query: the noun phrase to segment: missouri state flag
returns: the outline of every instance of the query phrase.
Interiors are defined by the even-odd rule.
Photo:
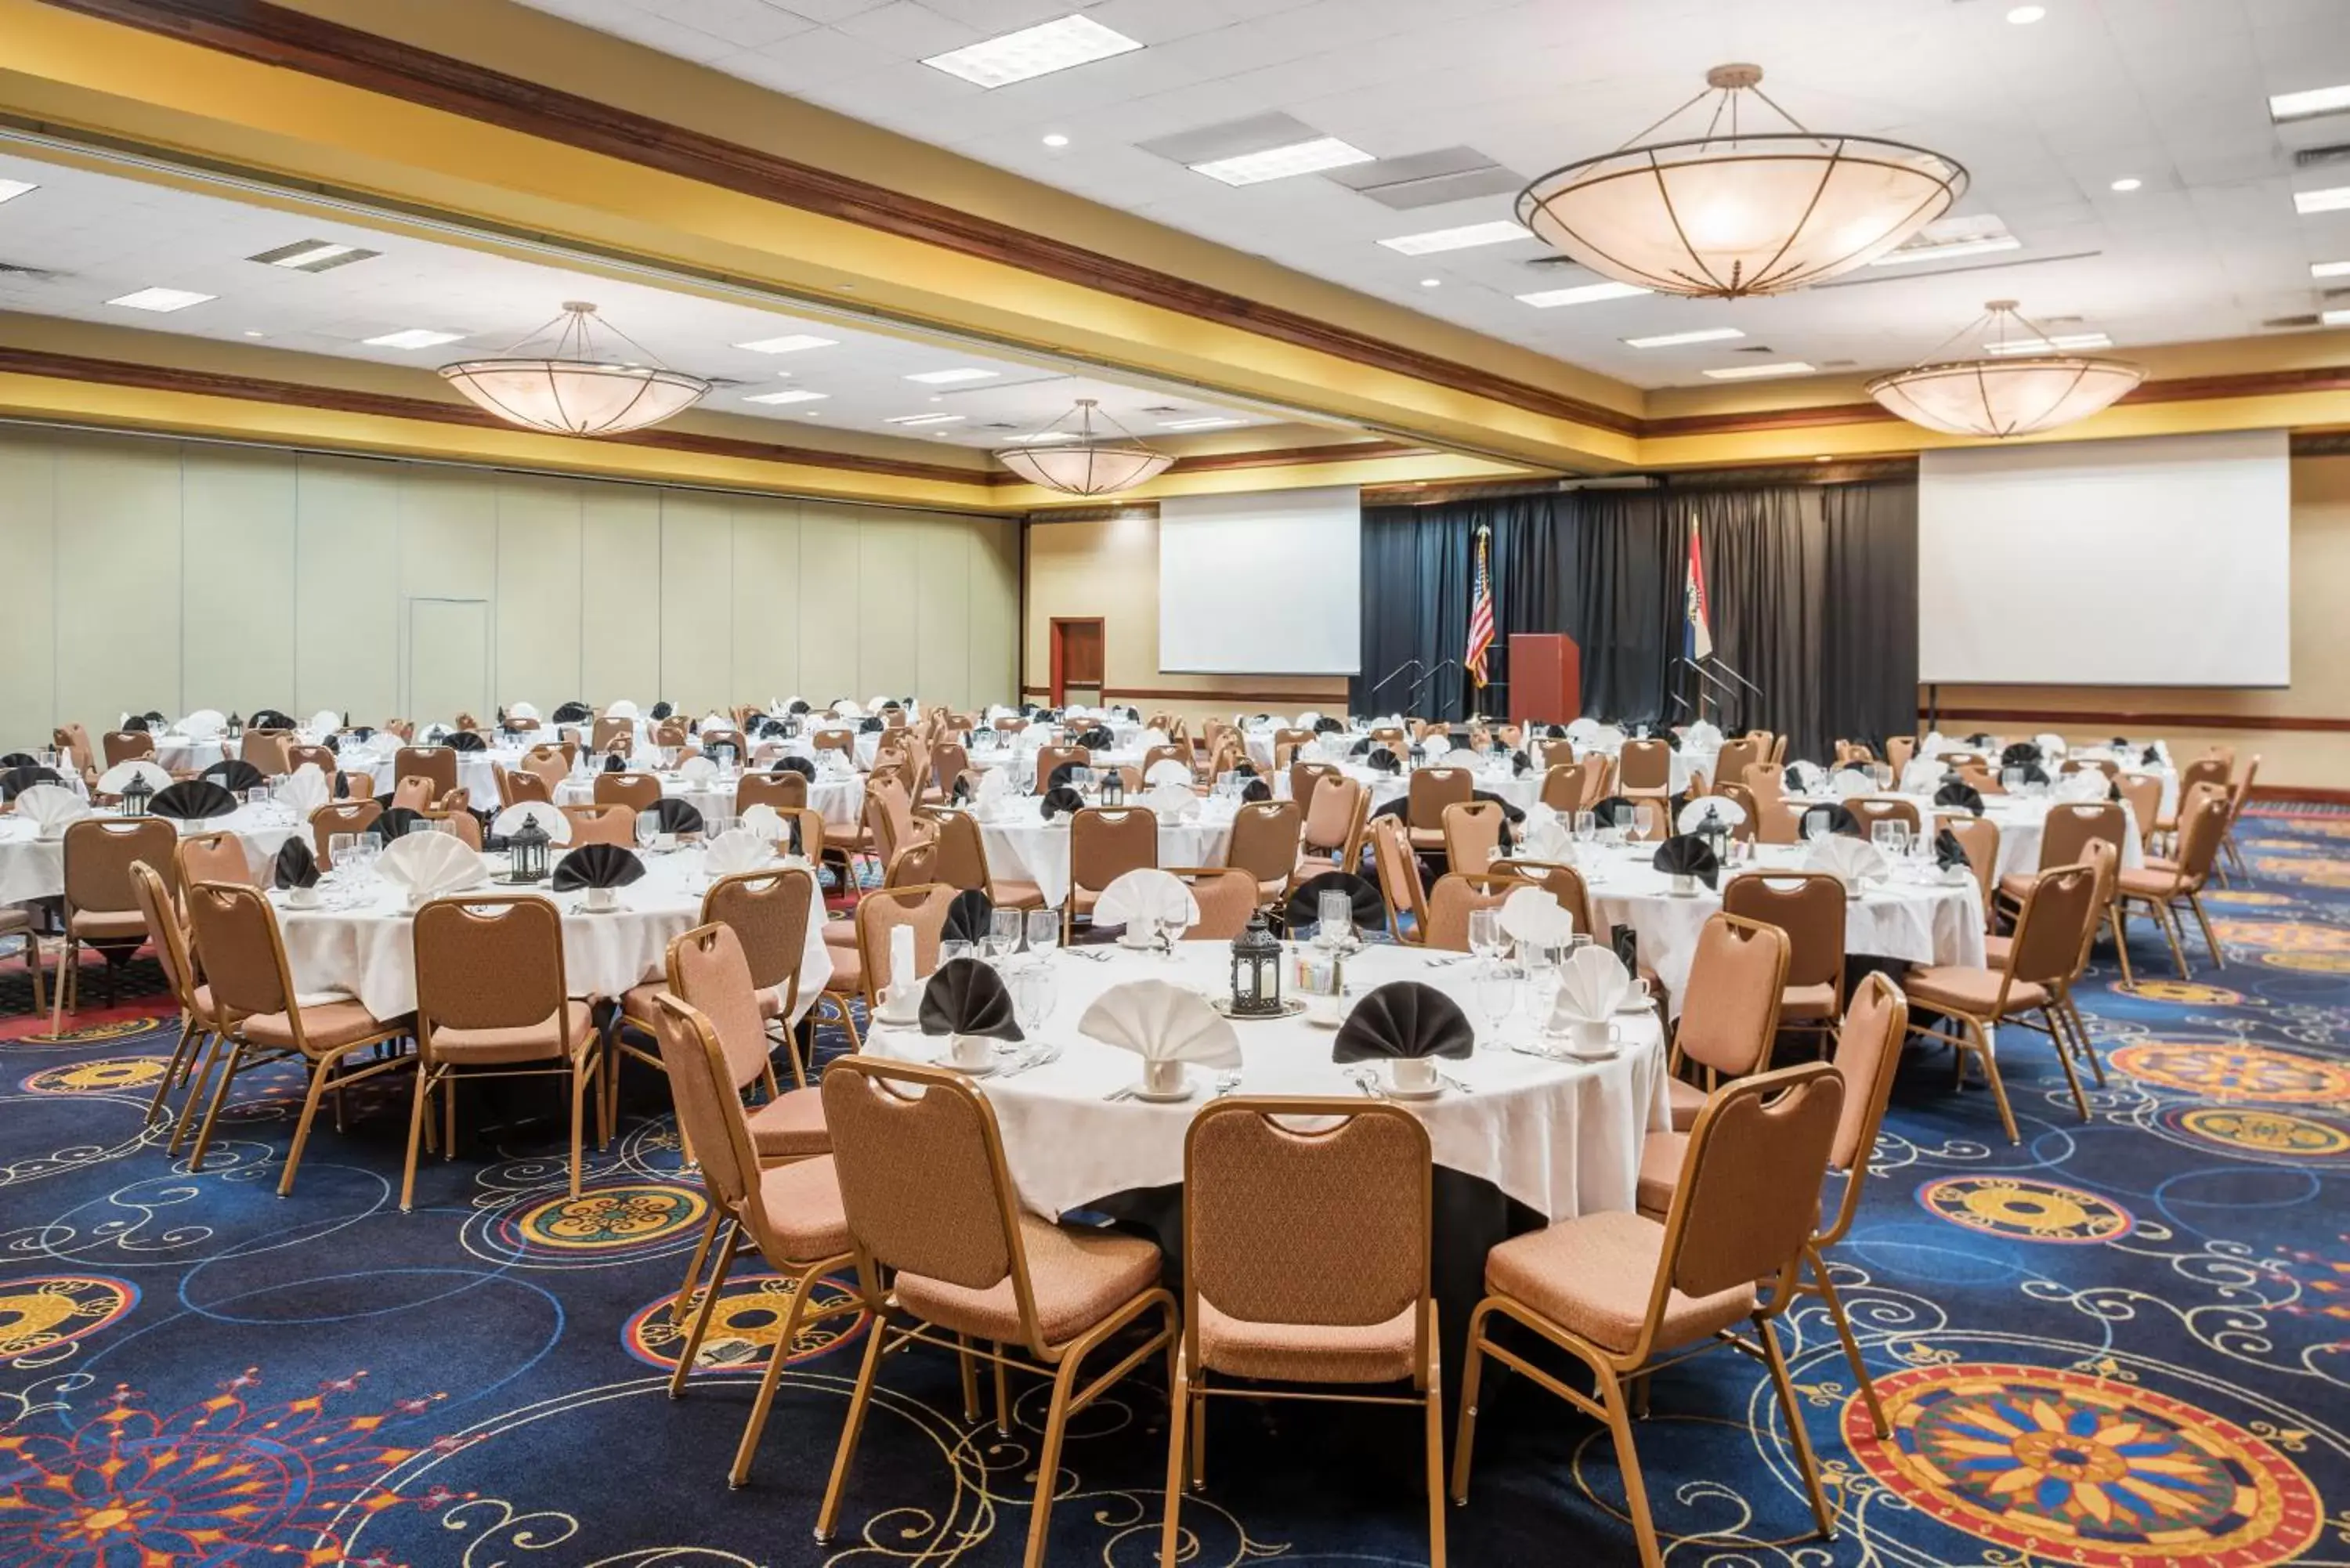
[[[1685,618],[1684,658],[1693,661],[1700,661],[1711,656],[1713,649],[1699,530],[1693,522],[1690,530],[1685,588]]]

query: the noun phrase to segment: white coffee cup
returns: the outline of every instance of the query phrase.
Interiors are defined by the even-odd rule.
[[[1331,993],[1309,994],[1306,998],[1308,1017],[1311,1022],[1323,1026],[1335,1027],[1341,1023],[1344,1018],[1344,1002],[1340,996]]]
[[[1696,877],[1690,874],[1672,874],[1670,877],[1670,891],[1673,896],[1679,897],[1693,896],[1696,888]]]
[[[607,887],[592,887],[586,890],[584,908],[590,910],[603,911],[618,908],[618,888]]]
[[[1604,1021],[1575,1021],[1569,1027],[1570,1048],[1575,1055],[1595,1057],[1613,1055],[1621,1046],[1621,1026]]]
[[[1149,1059],[1143,1063],[1143,1085],[1146,1091],[1154,1095],[1173,1095],[1181,1091],[1185,1081],[1184,1063],[1174,1059]]]
[[[286,889],[286,907],[294,909],[309,909],[317,908],[319,902],[319,894],[315,887],[298,887]]]
[[[1619,1011],[1646,1009],[1654,1003],[1648,981],[1646,977],[1636,975],[1631,977],[1624,1003],[1619,1007]]]
[[[1390,1060],[1390,1075],[1393,1086],[1399,1092],[1417,1094],[1430,1092],[1438,1086],[1439,1079],[1437,1060],[1432,1057],[1399,1057]]]
[[[977,1070],[991,1064],[994,1054],[994,1044],[989,1036],[976,1034],[957,1033],[951,1038],[950,1059],[953,1065],[967,1070]]]

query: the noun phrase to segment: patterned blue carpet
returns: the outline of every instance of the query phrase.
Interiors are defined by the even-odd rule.
[[[153,1006],[124,1008],[57,1042],[38,1036],[17,990],[0,994],[0,1565],[457,1565],[1003,1564],[1020,1561],[1042,1388],[1022,1385],[1015,1437],[963,1422],[952,1364],[926,1351],[892,1358],[831,1549],[810,1536],[864,1325],[841,1317],[800,1336],[749,1489],[730,1492],[723,1473],[782,1314],[766,1283],[737,1276],[686,1401],[663,1395],[676,1338],[660,1314],[703,1216],[652,1084],[630,1080],[632,1114],[579,1204],[565,1198],[554,1090],[469,1101],[462,1157],[426,1164],[413,1215],[396,1205],[406,1084],[353,1101],[346,1134],[321,1123],[289,1200],[272,1193],[295,1110],[291,1077],[249,1081],[215,1161],[191,1178],[140,1126],[171,1035]],[[1796,1376],[1841,1527],[1833,1545],[1814,1541],[1768,1383],[1742,1358],[1712,1355],[1659,1377],[1638,1442],[1671,1562],[1721,1564],[2350,1563],[2350,819],[2310,816],[2246,823],[2254,880],[2211,900],[2231,961],[2177,984],[2151,929],[2136,926],[2139,992],[2119,992],[2106,953],[2082,998],[2110,1067],[2088,1126],[2077,1121],[2043,1040],[2015,1031],[2002,1054],[2027,1142],[2008,1146],[1982,1090],[1952,1091],[1949,1056],[1918,1046],[1905,1063],[1863,1214],[1837,1270],[1898,1430],[1871,1439],[1826,1321],[1810,1306],[1794,1314]],[[1416,1432],[1409,1413],[1229,1404],[1214,1412],[1206,1497],[1186,1505],[1199,1565],[1424,1563]],[[1600,1429],[1518,1378],[1503,1377],[1485,1400],[1471,1504],[1450,1514],[1454,1563],[1633,1561],[1618,1470]],[[1086,1413],[1066,1456],[1051,1560],[1125,1568],[1154,1560],[1164,1411],[1141,1380]]]

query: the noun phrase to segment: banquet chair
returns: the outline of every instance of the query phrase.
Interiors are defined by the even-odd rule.
[[[1612,793],[1616,775],[1614,760],[1604,753],[1595,752],[1585,753],[1578,764],[1584,770],[1583,804],[1586,806]]]
[[[1663,740],[1628,740],[1624,742],[1617,756],[1617,792],[1637,800],[1642,797],[1662,798],[1671,794],[1672,748]]]
[[[372,831],[384,808],[371,798],[326,804],[313,810],[308,819],[315,859],[322,873],[334,868],[329,846],[332,836],[344,834],[359,835]]]
[[[1881,823],[1893,822],[1906,826],[1913,837],[1920,831],[1921,817],[1916,802],[1908,798],[1887,795],[1862,795],[1846,799],[1843,803],[1855,815],[1863,830],[1863,837],[1874,839],[1874,828]]]
[[[1008,1425],[1001,1372],[1029,1370],[1051,1378],[1053,1387],[1034,1465],[1037,1480],[1027,1537],[1024,1568],[1042,1568],[1061,1470],[1062,1448],[1069,1421],[1129,1373],[1173,1349],[1180,1328],[1175,1300],[1159,1283],[1162,1258],[1156,1244],[1112,1231],[1058,1226],[1026,1211],[1014,1188],[992,1105],[965,1079],[951,1071],[868,1057],[844,1057],[827,1069],[823,1089],[834,1162],[858,1267],[858,1298],[872,1316],[861,1365],[816,1528],[819,1543],[832,1542],[846,1484],[884,1352],[919,1342],[989,1361],[998,1369],[999,1426]],[[1115,1340],[1118,1360],[1084,1384],[1077,1376],[1094,1353]],[[1159,1321],[1145,1338],[1124,1334],[1128,1325],[1154,1314]],[[976,1420],[975,1386],[965,1373],[966,1415]]]
[[[324,745],[289,744],[284,749],[282,772],[289,774],[306,765],[317,766],[330,786],[339,769],[339,754]]]
[[[686,722],[673,718],[654,722],[650,732],[650,744],[658,749],[683,750],[690,740]]]
[[[1152,768],[1161,762],[1175,762],[1189,773],[1193,767],[1189,747],[1170,743],[1149,747],[1143,753],[1139,771],[1147,778]]]
[[[1236,770],[1245,756],[1244,747],[1235,733],[1227,730],[1222,736],[1208,743],[1209,762],[1205,775],[1211,782]]]
[[[2095,917],[2096,875],[2091,866],[2078,865],[2044,871],[2033,881],[2018,917],[2004,962],[1998,969],[1955,966],[1917,966],[1908,971],[1902,984],[1912,1006],[1943,1015],[1951,1023],[1940,1026],[1910,1023],[1910,1033],[1929,1036],[1956,1048],[1961,1079],[1970,1055],[1979,1062],[2012,1144],[2022,1141],[1995,1056],[1997,1025],[2004,1022],[2026,1023],[2028,1014],[2038,1013],[2050,1038],[2082,1120],[2090,1116],[2064,1031],[2068,1021],[2058,1007]]]
[[[625,805],[640,814],[654,808],[662,797],[662,784],[659,775],[647,772],[599,772],[593,780],[592,797],[594,804],[601,805]]]
[[[1427,1129],[1403,1107],[1348,1100],[1248,1096],[1213,1100],[1192,1119],[1184,1137],[1182,1335],[1173,1373],[1160,1566],[1182,1562],[1180,1505],[1188,1467],[1191,1490],[1205,1490],[1206,1416],[1210,1396],[1326,1400],[1420,1409],[1432,1568],[1447,1563],[1440,1335],[1431,1280],[1432,1156]],[[1409,1382],[1409,1392],[1333,1393],[1329,1387],[1369,1388]],[[1245,1380],[1244,1386],[1217,1386],[1210,1375]],[[1267,1387],[1266,1384],[1308,1384],[1315,1392]]]
[[[16,906],[0,906],[0,937],[16,937],[22,943],[21,957],[30,976],[34,1017],[48,1010],[37,918],[33,910]]]
[[[400,717],[392,717],[385,720],[378,728],[384,732],[392,735],[404,742],[413,741],[415,726],[412,722]]]
[[[1987,928],[1991,925],[1995,909],[1994,889],[2002,832],[1997,823],[1988,816],[1976,816],[1961,809],[1932,812],[1927,832],[1949,831],[1965,852],[1969,866],[1978,883]]]
[[[2120,803],[2106,802],[2091,803],[2062,802],[2051,805],[2044,817],[2037,872],[2013,874],[2001,878],[1996,890],[1999,900],[2009,908],[2020,907],[2036,876],[2054,867],[2084,863],[2084,846],[2093,839],[2111,844],[2118,854],[2127,830],[2126,815]]]
[[[691,1322],[668,1387],[671,1399],[682,1397],[728,1276],[746,1242],[760,1261],[790,1282],[789,1301],[730,1470],[730,1486],[744,1484],[795,1338],[802,1326],[840,1313],[863,1310],[856,1294],[810,1310],[815,1282],[855,1262],[831,1159],[822,1152],[778,1165],[763,1161],[750,1114],[743,1106],[733,1053],[708,1014],[666,992],[655,1001],[657,1042],[675,1101],[681,1137],[700,1151],[699,1170],[713,1223],[706,1227],[687,1282],[690,1292],[703,1254],[723,1226],[726,1236]]]
[[[938,881],[937,869],[939,852],[934,841],[923,841],[907,846],[889,859],[880,886],[891,888],[928,884]]]
[[[546,780],[525,768],[508,769],[501,764],[492,764],[501,808],[525,802],[553,804],[553,791]]]
[[[1038,748],[1034,758],[1033,793],[1041,795],[1049,789],[1051,775],[1059,767],[1073,763],[1086,768],[1093,765],[1090,749],[1078,745],[1047,744]]]
[[[1314,741],[1315,733],[1311,729],[1291,728],[1275,729],[1271,742],[1272,764],[1276,768],[1287,766],[1294,761],[1298,751]]]
[[[1918,742],[1914,735],[1889,736],[1885,743],[1884,751],[1886,761],[1892,770],[1897,784],[1910,762],[1916,757]]]
[[[1572,763],[1555,763],[1544,769],[1539,797],[1541,804],[1571,818],[1574,813],[1583,808],[1586,798],[1584,794],[1587,774],[1579,766]]]
[[[852,918],[853,945],[827,944],[834,970],[821,999],[832,1002],[839,1015],[853,1050],[862,1048],[850,1003],[861,1000],[869,1012],[879,1005],[880,993],[899,980],[890,970],[890,932],[904,925],[915,930],[916,976],[901,977],[908,984],[934,971],[947,914],[961,889],[937,883],[873,890],[858,901]]]
[[[929,775],[936,794],[941,798],[951,797],[958,781],[973,771],[967,748],[959,742],[942,741],[931,747],[929,762]]]
[[[540,744],[532,745],[520,759],[519,769],[540,779],[551,792],[566,781],[573,765],[576,750],[567,744]]]
[[[1001,733],[1016,733],[1027,728],[1028,721],[1024,718],[1007,715],[992,721],[992,728]]]
[[[2255,753],[2250,759],[2241,774],[2238,775],[2231,790],[2229,820],[2220,846],[2221,858],[2214,867],[2224,887],[2227,880],[2229,867],[2232,867],[2237,876],[2249,876],[2237,840],[2237,826],[2248,803],[2262,761],[2261,754]]]
[[[143,1120],[151,1126],[165,1116],[168,1094],[189,1075],[214,1030],[211,992],[197,975],[183,916],[160,873],[142,860],[130,866],[132,884],[152,950],[182,1015],[180,1036]],[[202,1088],[197,1085],[184,1105],[170,1147],[175,1155]]]
[[[431,824],[447,824],[446,829],[477,854],[484,849],[483,831],[480,820],[460,804],[452,807],[438,805],[427,808],[420,814],[425,822]]]
[[[1761,760],[1754,742],[1742,739],[1724,739],[1716,754],[1712,774],[1716,784],[1740,784],[1743,781],[1745,770]]]
[[[752,805],[764,804],[783,812],[803,808],[807,805],[808,781],[796,772],[761,774],[745,772],[737,780],[733,800],[734,813],[739,816]]]
[[[2082,862],[2089,867],[2094,876],[2093,911],[2073,968],[2055,1001],[2055,1008],[2071,1026],[2071,1042],[2076,1057],[2085,1057],[2101,1088],[2107,1077],[2084,1018],[2071,994],[2088,969],[2095,937],[2101,927],[2116,930],[2116,949],[2126,984],[2129,969],[2126,949],[2118,937],[2118,849],[2106,840],[2091,838],[2083,845]],[[1985,936],[1986,968],[2003,969],[2014,944],[2014,936],[1992,933]]]
[[[236,833],[222,830],[189,836],[181,839],[174,850],[177,872],[176,885],[183,889],[206,881],[259,886],[261,880],[252,867],[242,838]]]
[[[106,766],[109,770],[125,762],[136,760],[155,761],[156,748],[152,735],[145,732],[113,731],[103,733],[101,740]]]
[[[1417,855],[1411,849],[1401,820],[1388,815],[1372,823],[1369,833],[1375,873],[1388,912],[1388,925],[1399,943],[1427,945],[1430,914]]]
[[[1240,806],[1232,818],[1225,864],[1247,872],[1258,885],[1257,903],[1271,904],[1284,896],[1295,871],[1302,845],[1304,816],[1301,805],[1295,801],[1257,801]]]
[[[189,1170],[199,1172],[233,1082],[241,1072],[285,1061],[303,1064],[309,1081],[276,1191],[281,1198],[289,1194],[321,1100],[329,1088],[337,1093],[338,1127],[343,1090],[357,1083],[417,1065],[411,1055],[371,1054],[352,1064],[351,1055],[399,1040],[411,1033],[410,1018],[379,1019],[356,999],[339,995],[307,997],[295,990],[276,912],[265,893],[248,884],[199,883],[183,890],[197,962],[209,990],[215,1030],[204,1064],[199,1064],[190,1103],[202,1092],[208,1065],[217,1065],[218,1076],[190,1156]]]
[[[242,737],[239,751],[240,758],[273,778],[292,771],[295,737],[292,732],[281,730],[247,730]],[[327,760],[319,765],[330,778],[335,769],[335,753],[327,753]],[[325,747],[305,747],[306,751],[324,753]]]
[[[1823,872],[1744,872],[1729,879],[1721,889],[1723,912],[1779,929],[1788,940],[1787,969],[1779,1008],[1779,1029],[1817,1034],[1824,1051],[1840,1026],[1846,974],[1846,899],[1842,880]]]
[[[58,1033],[64,1012],[80,1010],[80,950],[87,945],[99,950],[109,966],[109,980],[145,940],[146,926],[131,880],[130,867],[142,860],[154,867],[171,888],[178,888],[175,854],[179,836],[172,823],[162,818],[85,817],[68,824],[62,839],[64,942],[56,967],[51,1002],[51,1034]]]
[[[986,892],[993,906],[999,909],[1035,909],[1044,908],[1044,896],[1035,883],[997,878],[993,873],[986,852],[983,835],[975,818],[966,812],[946,813],[936,826],[935,880],[957,888]]]
[[[572,826],[571,847],[595,843],[613,844],[632,848],[636,843],[635,829],[637,812],[626,805],[599,804],[582,805],[566,805],[558,808]]]
[[[399,777],[392,793],[392,808],[421,812],[432,805],[437,796],[437,785],[430,776],[421,774]]]
[[[1374,745],[1384,745],[1393,748],[1399,748],[1407,743],[1406,731],[1401,727],[1391,725],[1372,727],[1368,732],[1368,738]]]
[[[1513,1238],[1489,1252],[1484,1271],[1486,1293],[1470,1323],[1451,1488],[1456,1504],[1467,1501],[1483,1364],[1494,1359],[1608,1426],[1643,1568],[1664,1563],[1632,1435],[1633,1384],[1718,1342],[1760,1358],[1768,1371],[1821,1539],[1834,1539],[1834,1522],[1773,1322],[1794,1303],[1847,1090],[1835,1067],[1818,1062],[1743,1078],[1710,1096],[1693,1123],[1668,1215],[1661,1221],[1636,1212],[1599,1211]],[[1526,1355],[1517,1338],[1496,1340],[1491,1324],[1497,1315],[1519,1325],[1582,1362],[1596,1377],[1596,1396],[1585,1394]],[[1731,1332],[1742,1318],[1755,1327],[1752,1343]]]
[[[400,1192],[401,1210],[411,1208],[419,1148],[435,1094],[442,1095],[442,1154],[453,1158],[457,1083],[477,1077],[560,1076],[568,1083],[570,1108],[569,1194],[576,1200],[582,1186],[586,1097],[591,1085],[608,1096],[611,1076],[602,1071],[600,1037],[588,1003],[569,995],[560,914],[554,903],[536,894],[494,896],[471,893],[430,899],[413,916],[413,940],[419,1073]]]
[[[1482,873],[1503,853],[1506,820],[1504,807],[1496,800],[1473,801],[1448,805],[1441,814],[1442,846],[1447,869],[1455,872]]]
[[[2148,858],[2154,857],[2156,826],[2161,816],[2163,782],[2159,774],[2123,773],[2114,781],[2140,834],[2142,845]]]
[[[86,727],[82,723],[75,722],[53,728],[52,741],[55,748],[63,754],[68,764],[83,778],[86,787],[94,785],[99,772]]]
[[[1344,779],[1343,769],[1334,763],[1300,761],[1295,761],[1289,765],[1290,800],[1303,813],[1307,809],[1319,781],[1326,779]]]
[[[1731,826],[1729,832],[1732,840],[1752,842],[1758,838],[1762,826],[1762,809],[1752,792],[1741,783],[1721,783],[1715,785],[1713,794],[1735,805],[1742,815],[1742,819]]]
[[[1426,921],[1420,931],[1422,945],[1431,949],[1462,952],[1470,950],[1469,937],[1470,916],[1474,910],[1499,908],[1510,893],[1524,884],[1508,871],[1452,872],[1440,877],[1426,895]]]
[[[590,749],[599,754],[608,753],[617,747],[624,750],[633,745],[635,720],[626,718],[598,718],[590,732]]]
[[[401,746],[394,754],[393,776],[404,783],[411,777],[421,775],[432,780],[435,799],[459,787],[457,752],[451,748],[440,745]]]
[[[2167,939],[2180,979],[2190,974],[2181,942],[2184,926],[2178,909],[2182,904],[2196,916],[2215,969],[2224,968],[2224,954],[2199,898],[2216,867],[2220,846],[2230,825],[2231,799],[2226,792],[2206,784],[2179,809],[2182,820],[2176,857],[2119,872],[2116,882],[2117,927],[2123,923],[2133,906],[2143,908]]]
[[[1444,814],[1447,806],[1469,803],[1473,797],[1474,775],[1469,768],[1441,764],[1422,767],[1410,774],[1407,794],[1406,823],[1409,846],[1417,852],[1441,853],[1445,844]]]
[[[1171,867],[1168,869],[1185,883],[1200,909],[1200,919],[1183,931],[1181,940],[1229,940],[1240,935],[1260,907],[1261,884],[1245,870],[1228,866],[1217,867]]]
[[[1064,942],[1070,940],[1076,919],[1082,917],[1088,920],[1103,889],[1127,871],[1158,866],[1159,833],[1157,815],[1147,807],[1130,806],[1119,808],[1084,807],[1073,815],[1068,830],[1070,891],[1064,911]]]
[[[1720,1079],[1746,1077],[1767,1065],[1787,984],[1791,942],[1782,929],[1723,911],[1710,917],[1700,932],[1686,983],[1686,993],[1671,1048],[1668,1092],[1673,1127],[1685,1130],[1693,1124]],[[1701,1086],[1679,1075],[1685,1064],[1700,1068],[1707,1082]]]

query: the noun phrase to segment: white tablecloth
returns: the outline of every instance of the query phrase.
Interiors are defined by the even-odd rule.
[[[1628,925],[1638,932],[1640,956],[1670,991],[1676,1010],[1684,996],[1697,940],[1705,921],[1722,908],[1720,893],[1699,883],[1693,897],[1673,897],[1669,876],[1653,868],[1654,845],[1586,850],[1582,868],[1603,941],[1613,925]],[[1971,877],[1958,885],[1897,880],[1869,887],[1860,899],[1847,902],[1846,952],[1921,963],[1979,966],[1985,962],[1984,916],[1979,887]],[[1804,851],[1801,846],[1761,846],[1753,869],[1800,869]]]
[[[1067,897],[1070,882],[1070,830],[1066,815],[1046,824],[1036,797],[1022,796],[1003,805],[1000,817],[980,823],[991,873],[999,879],[1030,881],[1037,886],[1050,907],[1060,907]],[[1225,801],[1201,801],[1199,816],[1188,824],[1159,818],[1158,863],[1161,867],[1221,866],[1226,861],[1234,805]]]
[[[826,776],[808,787],[807,803],[820,814],[828,827],[852,831],[859,825],[866,789],[861,774]],[[735,815],[736,778],[694,782],[666,774],[661,780],[665,797],[685,800],[706,818]],[[555,791],[556,803],[563,806],[593,803],[594,780],[573,777],[559,784]]]
[[[398,1017],[415,1009],[413,922],[399,891],[373,880],[348,891],[330,877],[323,887],[328,907],[308,911],[286,909],[284,893],[274,894],[295,984],[304,993],[337,992],[358,996],[379,1018]],[[707,879],[699,848],[646,857],[647,876],[619,892],[620,909],[605,915],[582,913],[583,893],[541,891],[562,910],[567,981],[573,996],[616,999],[629,987],[664,975],[667,944],[698,923]],[[814,897],[800,976],[798,1008],[803,1014],[832,976],[832,960],[821,936],[826,916],[818,894]],[[526,890],[492,882],[480,891],[497,896]]]
[[[170,772],[200,772],[219,763],[228,754],[221,740],[216,738],[199,740],[174,734],[152,734],[151,738],[154,743],[156,763]]]
[[[34,823],[12,814],[0,818],[0,906],[61,896],[64,889],[64,840],[37,841]],[[203,831],[234,831],[243,842],[256,877],[269,869],[281,846],[302,828],[288,811],[274,805],[259,807],[244,805],[229,815],[204,824]],[[197,830],[191,825],[182,825],[182,837]]]
[[[1523,984],[1517,1009],[1503,1027],[1502,1045],[1441,1066],[1474,1091],[1448,1088],[1436,1099],[1404,1103],[1429,1128],[1436,1163],[1489,1181],[1552,1220],[1634,1207],[1640,1152],[1647,1133],[1669,1128],[1662,1033],[1654,1013],[1622,1015],[1627,1046],[1614,1060],[1591,1064],[1554,1061],[1507,1048],[1535,1039],[1531,1005]],[[1060,1060],[1001,1080],[976,1080],[994,1107],[1009,1166],[1024,1205],[1053,1217],[1119,1191],[1180,1183],[1185,1130],[1211,1089],[1208,1069],[1188,1069],[1198,1089],[1191,1100],[1170,1106],[1102,1097],[1139,1078],[1139,1058],[1077,1034],[1076,1024],[1092,1000],[1115,983],[1148,978],[1173,980],[1215,996],[1229,993],[1229,952],[1224,943],[1180,943],[1171,960],[1111,951],[1106,963],[1063,952],[1049,958],[1059,994],[1037,1037],[1064,1048]],[[1243,1057],[1239,1094],[1361,1096],[1331,1057],[1332,1030],[1296,1018],[1236,1023]],[[1347,964],[1350,994],[1400,978],[1424,980],[1460,1000],[1488,1044],[1486,1027],[1471,1002],[1471,964],[1430,968],[1430,954],[1376,944]],[[944,1042],[910,1030],[876,1027],[865,1036],[868,1051],[929,1062],[942,1055]]]

